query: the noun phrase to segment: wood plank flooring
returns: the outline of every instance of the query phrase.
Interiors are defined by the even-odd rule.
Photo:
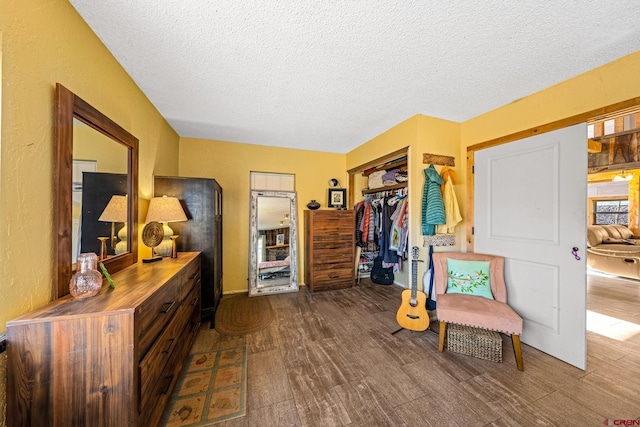
[[[454,353],[437,351],[437,334],[431,330],[420,332],[403,331],[391,336],[398,327],[395,317],[401,298],[401,287],[374,285],[366,279],[352,289],[313,294],[303,287],[298,293],[259,297],[269,298],[276,317],[268,328],[252,334],[234,337],[223,336],[203,325],[191,352],[198,352],[245,343],[248,348],[248,378],[247,415],[217,425],[226,426],[555,426],[599,426],[606,420],[640,420],[640,332],[640,282],[588,275],[588,294],[589,328],[602,332],[588,332],[588,369],[581,371],[523,343],[524,372],[517,371],[510,339],[503,336],[504,363],[496,363]],[[600,334],[612,330],[627,337],[623,342]]]

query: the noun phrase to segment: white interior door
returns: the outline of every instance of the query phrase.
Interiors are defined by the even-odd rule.
[[[508,303],[524,319],[523,342],[582,369],[586,369],[586,243],[587,139],[586,123],[475,152],[474,197],[475,221],[474,252],[504,255]],[[578,248],[579,260],[571,253],[574,247]]]

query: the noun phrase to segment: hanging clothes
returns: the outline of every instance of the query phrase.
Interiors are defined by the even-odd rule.
[[[364,216],[365,205],[365,201],[361,201],[355,206],[356,214],[356,222],[355,231],[356,239],[356,243],[360,243],[362,240],[361,222]]]
[[[368,229],[367,242],[374,242],[375,240],[376,224],[377,213],[376,212],[376,208],[373,202],[370,202],[370,209],[369,224]]]
[[[407,205],[406,200],[402,199],[398,204],[394,212],[391,216],[392,222],[390,231],[389,248],[398,252],[402,252],[403,241],[402,240],[402,220],[404,216]]]
[[[389,205],[388,201],[396,197],[385,197],[381,206],[382,208],[382,222],[379,243],[381,255],[384,262],[393,264],[397,262],[397,251],[389,249],[390,245],[390,232],[393,222],[391,217],[395,211],[395,205]]]
[[[436,232],[436,225],[441,224],[445,224],[446,221],[444,205],[440,185],[444,182],[436,170],[432,163],[428,168],[424,169],[425,180],[423,192],[422,207],[422,235],[434,235]]]
[[[453,185],[457,185],[457,175],[455,171],[451,168],[448,166],[444,166],[440,172],[440,176],[443,180],[443,184],[441,186],[441,191],[444,195],[444,191],[447,180],[450,176]]]
[[[448,176],[444,185],[443,198],[443,202],[445,210],[445,216],[446,220],[444,225],[437,225],[437,232],[440,234],[453,234],[455,231],[455,226],[462,220],[451,176]]]
[[[364,216],[362,220],[361,228],[362,234],[362,242],[366,244],[369,234],[369,229],[371,210],[371,203],[368,201],[365,202],[365,207]]]

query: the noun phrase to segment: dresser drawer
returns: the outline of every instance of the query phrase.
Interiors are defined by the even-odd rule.
[[[314,268],[320,267],[323,268],[355,268],[355,262],[350,251],[343,251],[327,249],[325,250],[319,250],[314,252],[314,257],[311,263]]]
[[[315,219],[313,225],[315,233],[322,234],[329,232],[335,232],[343,234],[345,233],[350,234],[355,234],[355,224],[350,221],[345,221],[342,219]]]
[[[198,286],[194,287],[181,305],[172,321],[158,339],[156,343],[164,343],[166,347],[155,343],[140,364],[140,382],[141,386],[139,395],[141,418],[144,424],[154,426],[159,424],[158,420],[157,408],[165,405],[174,389],[180,372],[183,367],[179,362],[187,357],[196,335],[200,324],[200,287],[198,281]]]
[[[340,268],[329,268],[325,270],[317,271],[315,272],[313,277],[314,287],[321,285],[329,284],[334,283],[348,283],[348,287],[353,284],[354,278],[353,266],[350,267]]]
[[[183,332],[189,317],[185,317],[177,315],[163,332],[157,339],[140,363],[140,380],[142,395],[142,404],[145,405],[145,399],[148,397],[145,391],[150,389],[152,384],[156,382],[160,374],[163,370],[172,354],[175,347],[179,340],[180,336]]]
[[[354,231],[350,226],[349,229],[345,231],[332,229],[322,230],[318,231],[312,236],[314,241],[324,241],[334,239],[343,239],[341,240],[350,239],[354,239],[355,235]]]
[[[139,419],[139,425],[144,426],[159,426],[165,408],[177,383],[182,367],[181,361],[182,356],[179,352],[175,351],[172,355],[162,371],[157,373],[157,380],[150,389],[145,390],[143,396],[145,400],[141,408]]]
[[[355,211],[347,210],[330,210],[322,209],[324,210],[313,211],[309,211],[310,216],[312,216],[314,221],[343,221],[355,218]]]
[[[182,301],[184,301],[193,288],[201,279],[201,274],[200,259],[198,258],[188,265],[182,275],[182,285],[180,291],[180,297]]]
[[[198,281],[197,286],[193,288],[190,293],[185,299],[182,304],[180,308],[179,316],[183,317],[183,316],[191,320],[193,313],[197,311],[199,315],[201,304],[201,296],[200,281]],[[193,329],[192,324],[186,328],[185,333],[189,332]]]
[[[187,331],[185,330],[192,314],[193,306],[184,302],[180,307],[172,320],[153,344],[150,349],[140,363],[140,375],[141,407],[145,407],[148,404],[151,393],[147,392],[156,388],[156,385],[169,360],[173,357],[175,348],[182,348],[180,344],[182,337]],[[193,288],[193,294],[195,294],[197,289]]]
[[[138,360],[147,352],[156,337],[164,328],[167,323],[172,317],[179,305],[179,290],[181,282],[181,276],[176,276],[159,289],[147,300],[139,306],[137,314],[138,336],[139,341],[138,352]]]
[[[354,240],[352,235],[337,234],[333,233],[332,234],[320,235],[316,235],[311,243],[314,250],[345,250],[350,252],[353,251],[352,245]]]

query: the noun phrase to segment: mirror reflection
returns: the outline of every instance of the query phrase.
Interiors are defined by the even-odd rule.
[[[73,160],[72,183],[72,243],[71,262],[74,263],[80,253],[92,252],[98,254],[102,259],[127,252],[127,194],[128,148],[74,118],[73,123]]]
[[[103,259],[104,266],[113,274],[137,262],[137,232],[138,204],[137,192],[138,174],[138,139],[104,114],[57,82],[56,88],[55,143],[55,172],[54,223],[55,227],[54,252],[56,272],[53,283],[53,298],[59,298],[69,294],[69,283],[76,265],[73,261],[79,252],[94,252],[99,254],[100,248],[84,248],[84,240],[102,246],[100,239],[113,246],[113,254]],[[111,234],[122,228],[117,220],[106,221],[102,215],[114,195],[127,196],[126,251],[116,255],[117,240],[111,238]],[[116,189],[106,189],[100,185],[93,189],[88,189],[88,174],[120,175],[126,174],[126,186],[124,190],[118,184]],[[105,195],[92,210],[94,220],[88,220],[87,206],[97,193]],[[102,222],[106,229],[93,232],[88,229],[91,224],[95,225]],[[73,221],[74,209],[76,218],[74,227]],[[74,196],[74,186],[77,191]]]
[[[249,296],[263,294],[297,291],[298,287],[297,274],[297,205],[295,192],[283,192],[251,191],[251,232],[250,277]]]

